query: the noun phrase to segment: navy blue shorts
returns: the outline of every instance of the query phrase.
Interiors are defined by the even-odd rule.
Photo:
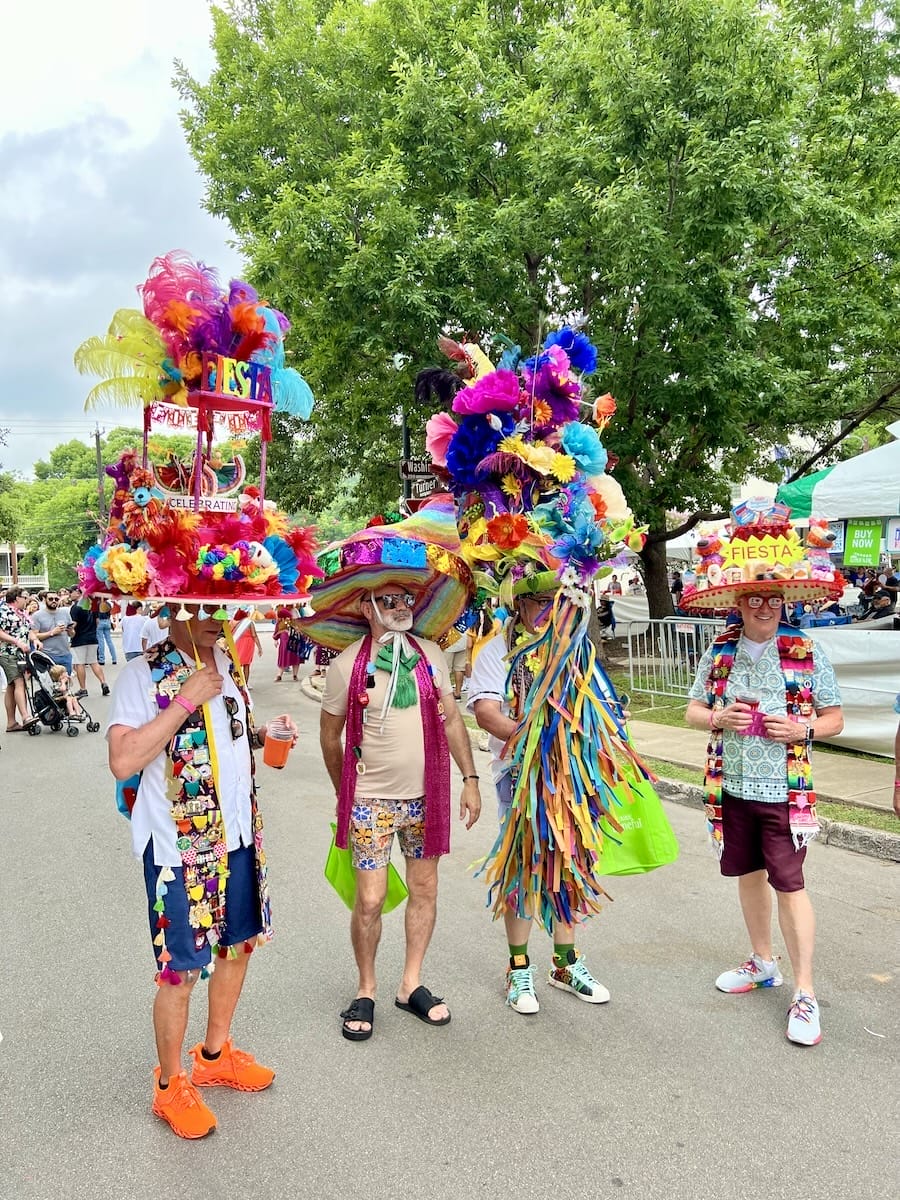
[[[241,847],[228,853],[229,874],[226,887],[226,926],[221,945],[229,946],[255,939],[262,931],[254,847]],[[168,883],[165,898],[165,915],[171,924],[165,929],[167,949],[171,956],[169,967],[176,971],[196,970],[208,965],[211,960],[211,949],[204,931],[195,931],[188,923],[188,900],[184,885],[182,867],[172,868],[176,879]],[[163,868],[155,865],[151,838],[142,856],[152,942],[159,932],[157,925],[159,915],[154,909],[158,877]],[[203,935],[200,947],[196,944],[198,933]],[[154,955],[158,956],[161,947],[153,946]]]

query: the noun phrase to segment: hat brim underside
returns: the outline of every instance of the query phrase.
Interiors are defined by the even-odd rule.
[[[105,591],[95,591],[83,594],[90,599],[103,599],[124,603],[139,603],[145,606],[165,604],[170,606],[195,605],[218,609],[223,606],[233,608],[252,606],[258,609],[274,609],[280,606],[309,602],[309,592],[274,596],[258,593],[211,595],[207,594],[201,595],[190,594],[165,596],[150,595],[138,596],[119,592]]]
[[[782,593],[788,602],[798,602],[837,598],[842,594],[843,585],[831,581],[806,579],[790,580],[765,579],[731,584],[726,584],[681,596],[679,607],[685,611],[710,612],[726,612],[737,607],[740,597],[753,594]]]
[[[412,632],[430,640],[436,640],[460,617],[468,602],[469,588],[465,582],[432,569],[375,564],[338,573],[323,581],[317,581],[310,591],[309,601],[316,615],[299,620],[303,632],[314,641],[330,649],[340,651],[369,632],[369,625],[359,609],[360,601],[389,584],[409,588],[416,596]]]

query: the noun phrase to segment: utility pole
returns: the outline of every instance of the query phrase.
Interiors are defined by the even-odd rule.
[[[101,448],[101,436],[106,430],[101,431],[96,423],[94,434],[98,485],[99,517],[105,526],[107,517],[104,484],[105,478]]]

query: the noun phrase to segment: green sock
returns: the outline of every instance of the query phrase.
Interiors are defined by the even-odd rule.
[[[508,944],[510,959],[510,965],[514,967],[520,967],[529,965],[529,961],[527,951],[527,944],[519,945]]]
[[[553,957],[555,966],[561,968],[574,963],[576,959],[574,943],[570,944],[554,944],[554,948]]]

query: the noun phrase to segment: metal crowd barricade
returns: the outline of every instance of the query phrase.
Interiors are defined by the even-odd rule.
[[[696,675],[696,669],[702,655],[715,636],[724,629],[724,621],[716,619],[685,617],[682,616],[629,622],[623,631],[628,639],[630,689],[662,697],[686,697]]]

